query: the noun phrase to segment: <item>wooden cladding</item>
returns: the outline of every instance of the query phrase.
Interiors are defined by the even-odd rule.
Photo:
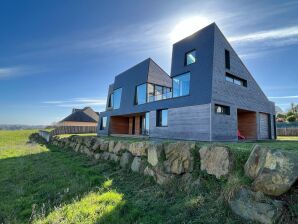
[[[256,112],[254,112],[238,110],[238,129],[243,136],[247,139],[257,139],[257,116]]]
[[[127,117],[111,117],[110,120],[110,132],[113,134],[129,134],[129,118]]]

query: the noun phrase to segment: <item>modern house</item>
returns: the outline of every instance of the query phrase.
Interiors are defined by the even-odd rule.
[[[247,139],[276,139],[275,116],[275,103],[270,102],[215,23],[213,23],[190,36],[174,44],[172,54],[171,74],[169,75],[151,59],[147,59],[115,77],[114,83],[109,86],[106,110],[100,113],[98,135],[126,134],[131,135],[147,135],[153,138],[184,139],[189,140],[212,141],[222,140],[229,141],[236,141],[239,137]]]
[[[99,118],[99,114],[89,107],[84,107],[86,108],[80,109],[73,108],[72,113],[68,116],[58,123],[58,126],[77,126],[75,127],[84,126],[91,126],[96,127],[98,124]]]

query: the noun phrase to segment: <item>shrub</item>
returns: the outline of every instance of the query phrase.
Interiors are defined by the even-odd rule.
[[[286,115],[282,114],[279,113],[279,115],[278,113],[276,117],[279,118],[283,119],[286,118]]]
[[[286,115],[287,118],[291,116],[292,116],[296,115],[293,113],[295,112],[289,111]]]
[[[287,119],[288,122],[295,122],[296,120],[296,119],[295,115],[290,115],[292,116],[288,116]]]

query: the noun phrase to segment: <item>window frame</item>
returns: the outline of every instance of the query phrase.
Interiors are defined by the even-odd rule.
[[[226,49],[225,50],[225,67],[226,69],[230,69],[230,51]]]
[[[231,112],[230,114],[230,106],[219,104],[214,104],[214,111],[216,115],[223,115],[230,116]],[[217,111],[218,106],[219,107],[222,108],[222,111],[220,112]]]
[[[122,87],[118,87],[120,88],[115,89],[112,94],[113,96],[113,109],[120,109],[121,105],[122,97],[122,89],[123,91]],[[115,95],[115,91],[119,91],[117,90],[121,90],[120,98],[119,102],[120,100],[119,105],[119,107],[115,108],[115,97],[114,99]]]
[[[166,108],[167,109],[162,109],[156,110],[156,127],[168,127],[168,109]],[[166,125],[163,125],[163,114],[162,116],[163,111],[167,111],[167,116]]]
[[[172,92],[172,98],[175,98],[188,96],[190,95],[191,86],[190,88],[191,84],[190,86],[191,82],[191,72],[189,71],[186,72],[178,75],[173,76],[172,79],[172,90],[171,88]],[[174,96],[174,79],[180,76],[187,75],[185,74],[189,74],[189,89],[188,94],[184,95]]]
[[[148,85],[147,85],[148,83],[146,82],[135,86],[135,92],[134,96],[135,94],[134,99],[134,105],[140,105],[144,104],[148,102],[147,98],[149,97],[147,97],[148,91]],[[141,85],[145,85],[145,102],[143,103],[138,103],[137,100],[138,99],[137,96],[137,90],[139,86],[143,86]]]
[[[100,131],[101,130],[105,130],[107,127],[107,116],[105,116],[101,117]],[[104,118],[105,120],[105,126],[103,126]]]
[[[247,89],[247,80],[244,79],[236,76],[230,73],[226,72],[225,75],[225,80],[230,83],[232,83],[238,86],[246,87]],[[227,80],[227,79],[231,79],[232,81]],[[240,82],[240,84],[239,84],[235,82]]]
[[[185,53],[184,58],[184,66],[188,66],[193,64],[197,62],[197,56],[196,49],[193,49]],[[187,55],[193,52],[194,52],[195,52],[195,61],[189,64],[187,62]]]

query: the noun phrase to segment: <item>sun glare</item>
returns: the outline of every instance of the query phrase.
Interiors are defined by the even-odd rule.
[[[195,17],[190,17],[183,20],[176,25],[170,35],[171,42],[172,44],[192,34],[206,26],[210,24],[211,22],[210,20],[204,17],[194,16]]]

